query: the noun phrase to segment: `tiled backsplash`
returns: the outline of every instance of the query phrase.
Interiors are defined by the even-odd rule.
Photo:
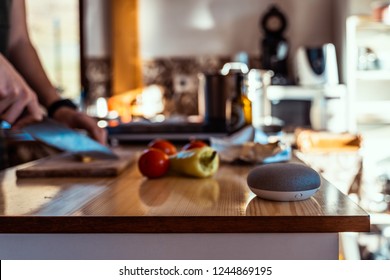
[[[164,114],[168,116],[177,115],[194,115],[198,114],[198,74],[202,72],[215,72],[221,69],[224,64],[232,60],[229,56],[203,56],[199,57],[177,57],[159,58],[143,60],[143,80],[145,86],[155,84],[164,88],[165,102],[165,109]],[[249,68],[259,68],[259,58],[255,57],[250,57]]]

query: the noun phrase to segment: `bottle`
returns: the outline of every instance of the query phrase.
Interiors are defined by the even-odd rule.
[[[251,69],[246,77],[246,95],[251,103],[251,123],[253,127],[258,128],[262,126],[268,117],[269,118],[271,115],[271,104],[267,96],[267,88],[271,83],[271,79],[273,75],[273,71],[258,69]]]
[[[242,105],[244,113],[245,124],[247,125],[251,125],[252,123],[252,102],[249,98],[248,95],[248,91],[244,90],[246,91],[243,91],[241,97]]]
[[[231,88],[232,88],[231,94],[232,96],[231,100],[230,131],[234,131],[238,130],[243,127],[248,123],[245,115],[244,106],[245,108],[244,101],[245,101],[248,108],[248,100],[243,94],[243,87],[244,75],[241,73],[231,73],[231,80],[233,84]]]

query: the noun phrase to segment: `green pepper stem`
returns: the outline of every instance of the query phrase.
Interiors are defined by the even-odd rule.
[[[206,165],[208,165],[214,160],[217,155],[217,152],[215,151],[213,151],[210,157],[206,159],[204,160],[206,161],[204,161]]]

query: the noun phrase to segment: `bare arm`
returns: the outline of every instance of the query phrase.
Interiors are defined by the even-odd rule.
[[[11,26],[10,35],[7,53],[9,60],[33,90],[37,93],[40,103],[46,107],[47,107],[55,101],[60,99],[59,95],[48,79],[44,71],[38,56],[29,38],[27,28],[26,19],[25,0],[13,0],[11,11]]]
[[[12,124],[16,128],[17,128],[32,122],[41,120],[43,116],[43,113],[39,105],[36,95],[10,63],[0,53],[0,120],[4,120]]]
[[[13,0],[11,10],[11,24],[10,36],[7,51],[9,60],[31,88],[35,91],[41,104],[47,108],[56,101],[62,99],[49,80],[42,66],[39,58],[29,38],[27,27],[25,1],[23,0]],[[106,141],[106,131],[98,127],[95,120],[83,113],[79,112],[67,107],[62,107],[55,112],[53,117],[57,120],[67,125],[72,128],[78,128],[87,130],[94,139],[104,144]]]

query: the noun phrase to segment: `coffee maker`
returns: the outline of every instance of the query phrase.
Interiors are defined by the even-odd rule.
[[[339,84],[338,70],[335,46],[329,43],[318,47],[304,47],[302,46],[298,48],[295,61],[295,66],[296,80],[297,84],[304,86],[333,85]]]

